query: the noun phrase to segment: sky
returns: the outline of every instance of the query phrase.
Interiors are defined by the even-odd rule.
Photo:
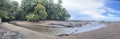
[[[119,4],[120,6],[120,1],[110,0],[62,0],[63,2],[62,6],[66,8],[71,15],[70,21],[71,20],[96,20],[101,21],[99,20],[110,21],[120,21],[120,8]],[[17,2],[21,3],[21,0],[15,0],[13,1],[19,1]],[[56,2],[57,0],[54,1]]]

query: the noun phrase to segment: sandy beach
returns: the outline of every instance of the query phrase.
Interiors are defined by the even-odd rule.
[[[39,32],[29,29],[17,26],[7,23],[5,23],[1,24],[11,30],[16,31],[18,31],[23,34],[23,36],[27,39],[120,39],[120,23],[114,22],[112,23],[106,23],[107,27],[105,27],[98,29],[87,32],[82,33],[72,34],[68,36],[56,36],[43,33]]]

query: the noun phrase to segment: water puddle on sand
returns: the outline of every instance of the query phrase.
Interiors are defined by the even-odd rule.
[[[46,28],[44,32],[44,33],[48,33],[51,34],[56,35],[69,34],[74,34],[86,32],[97,29],[102,28],[107,26],[103,24],[97,24],[95,25],[87,25],[80,27],[76,27],[64,28]],[[42,30],[41,28],[40,30]]]

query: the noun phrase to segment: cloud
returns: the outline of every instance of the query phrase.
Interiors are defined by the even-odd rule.
[[[66,0],[63,0],[63,4],[62,5],[69,10],[76,10],[80,13],[71,13],[70,11],[71,15],[74,14],[85,15],[85,17],[88,18],[88,17],[92,19],[100,19],[107,18],[102,15],[101,14],[106,11],[103,10],[99,8],[105,7],[104,6],[104,0],[97,0],[99,1],[95,0],[68,0],[70,1]],[[75,17],[74,15],[73,17]],[[87,14],[87,17],[86,16]],[[71,17],[71,19],[72,19],[72,18]]]
[[[114,10],[113,8],[107,7],[105,3],[107,3],[107,1],[105,0],[63,0],[63,4],[62,4],[66,9],[67,7],[67,9],[72,16],[71,19],[76,20],[76,19],[79,20],[118,20],[119,18],[120,17],[115,17],[115,15],[113,15],[114,13],[119,14],[120,14],[120,11]],[[107,16],[103,15],[103,14],[107,13],[108,13]],[[73,11],[77,11],[77,13],[75,12],[70,12]],[[112,13],[113,14],[111,14],[111,13]]]
[[[104,20],[113,21],[120,21],[119,18],[120,20],[120,11],[107,7],[105,7],[104,10],[105,10],[107,14],[106,17],[108,17]]]
[[[103,6],[104,5],[103,2],[105,1],[100,1],[88,0],[63,0],[63,6],[67,8],[75,8],[79,9],[77,8],[81,9],[85,9],[89,8],[94,9],[95,7],[95,9]]]

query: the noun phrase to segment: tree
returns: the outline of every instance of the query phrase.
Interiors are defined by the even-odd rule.
[[[38,3],[34,1],[36,0],[22,0],[21,8],[19,12],[20,15],[18,16],[22,15],[21,16],[20,20],[27,20],[26,16],[27,16],[32,13],[34,13],[34,8],[37,4]],[[21,14],[21,12],[22,12],[22,13]]]
[[[24,11],[20,8],[18,8],[18,12],[16,14],[16,20],[25,20],[26,19],[26,15],[28,14],[24,13]]]
[[[29,14],[26,16],[27,20],[28,21],[39,21],[39,16],[34,14]]]
[[[39,15],[39,19],[41,19],[42,20],[47,18],[47,14],[44,6],[40,4],[36,4],[38,5],[34,7],[36,8],[33,9],[35,9],[34,14],[35,14]]]
[[[11,1],[9,0],[0,0],[0,19],[1,17],[4,21],[19,20],[23,20],[32,21],[47,20],[66,20],[70,18],[70,15],[65,8],[63,8],[61,4],[62,4],[62,0],[58,0],[58,3],[54,3],[54,0],[22,0],[22,3],[20,7],[19,8],[18,2],[14,1],[9,2]]]
[[[64,7],[62,10],[61,8],[62,12],[61,10],[60,20],[66,20],[70,18],[71,16],[70,15]]]
[[[36,21],[43,20],[47,18],[47,14],[44,6],[40,4],[36,4],[38,5],[34,7],[34,12],[32,13],[28,13],[30,14],[26,15],[26,20],[29,21]]]
[[[0,18],[5,18],[7,14],[6,11],[0,11]]]
[[[29,13],[34,12],[34,5],[36,5],[36,4],[35,0],[22,0],[21,8],[24,12],[24,13],[28,14]]]
[[[10,0],[0,0],[0,10],[6,11],[7,12],[11,12],[13,8],[13,7],[9,1]]]
[[[16,15],[18,12],[18,6],[19,8],[18,2],[14,1],[12,1],[11,4],[13,6],[13,10],[9,13],[8,14],[7,16],[9,17],[7,19],[8,21],[15,20],[17,16]]]
[[[19,3],[16,1],[12,1],[11,3],[13,6],[13,10],[14,8],[13,12],[14,12],[18,11]]]
[[[70,15],[65,8],[63,8],[61,4],[62,4],[62,0],[59,0],[58,3],[53,3],[53,0],[48,0],[48,1],[41,3],[45,6],[46,10],[46,11],[48,15],[47,19],[52,20],[66,20],[70,18]],[[49,1],[50,1],[50,2],[49,3]]]
[[[8,15],[13,9],[13,7],[9,1],[10,0],[0,0],[0,18],[5,19],[2,21],[5,21],[9,18]]]

